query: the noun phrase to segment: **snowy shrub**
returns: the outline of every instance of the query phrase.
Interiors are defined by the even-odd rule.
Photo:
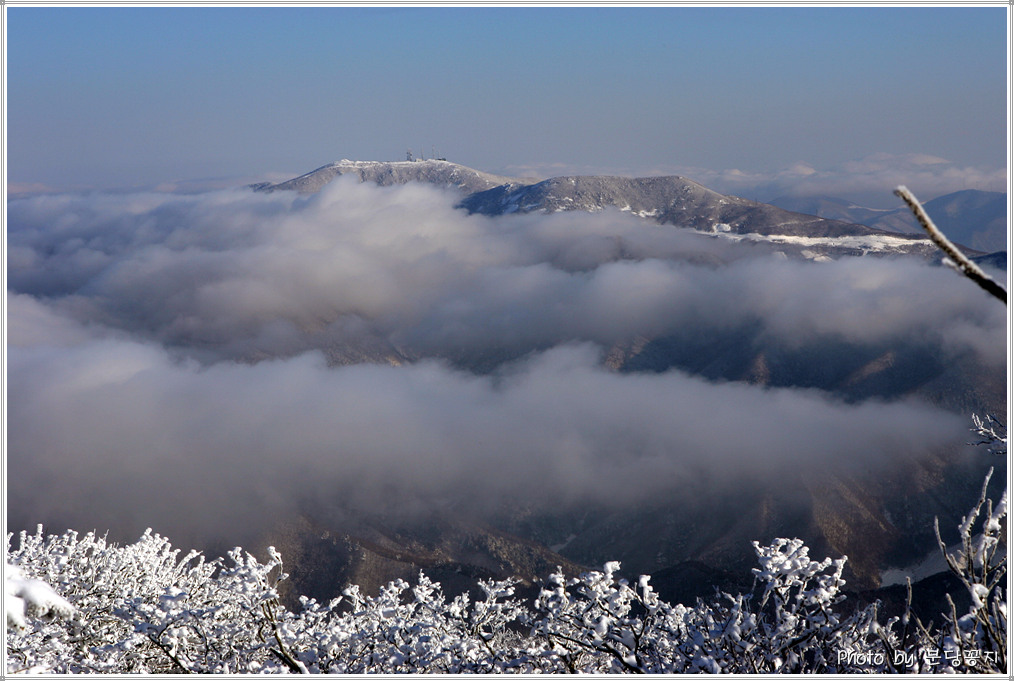
[[[194,551],[183,556],[165,539],[148,531],[135,543],[120,548],[95,535],[21,533],[18,548],[11,548],[8,536],[6,673],[33,672],[176,673],[180,672],[343,673],[655,672],[766,673],[931,672],[966,671],[1005,673],[1007,625],[1004,583],[1007,562],[1001,546],[1007,509],[1006,494],[994,505],[986,499],[985,484],[979,502],[959,526],[963,548],[946,560],[972,598],[969,612],[959,616],[952,602],[939,627],[926,626],[910,612],[880,623],[875,604],[845,615],[842,600],[844,558],[814,561],[801,540],[777,539],[770,546],[755,545],[758,561],[751,594],[720,594],[711,602],[672,606],[659,598],[643,575],[634,586],[618,576],[618,562],[570,579],[559,571],[549,576],[531,608],[514,597],[514,580],[480,582],[481,598],[462,594],[448,601],[438,585],[421,573],[415,587],[396,579],[374,596],[365,596],[353,585],[327,604],[304,598],[297,613],[278,603],[276,585],[286,577],[281,558],[272,548],[265,564],[237,548],[224,560],[206,561]]]
[[[837,672],[849,652],[866,656],[880,644],[869,634],[876,615],[872,607],[843,620],[832,607],[841,601],[842,571],[846,560],[811,561],[801,540],[778,539],[770,546],[755,545],[760,567],[754,570],[760,596],[755,603],[750,596],[724,594],[714,604],[699,602],[693,608],[661,602],[643,575],[635,588],[614,576],[620,565],[609,562],[602,571],[567,580],[559,573],[552,575],[535,605],[544,616],[536,622],[534,631],[546,638],[556,656],[561,671],[587,673],[613,671],[680,673],[701,671],[714,673]]]
[[[972,667],[976,671],[1002,673],[1006,671],[1007,637],[1007,619],[1005,585],[1007,559],[1005,551],[1003,522],[1007,515],[1007,493],[1006,489],[995,507],[987,497],[987,486],[992,473],[992,469],[984,482],[978,503],[960,524],[961,548],[954,554],[948,553],[936,526],[937,541],[950,569],[968,591],[971,599],[970,611],[959,617],[952,598],[947,595],[950,611],[944,614],[944,625],[932,633],[917,619],[915,625],[920,634],[917,644],[919,660],[942,658],[954,667]],[[927,664],[913,667],[910,671],[932,671]],[[981,519],[979,533],[975,533],[975,522]]]
[[[9,560],[21,571],[54,587],[73,608],[73,614],[65,621],[33,620],[25,631],[7,628],[7,672],[31,669],[64,673],[101,672],[256,671],[264,658],[271,657],[271,612],[276,606],[271,571],[282,577],[278,555],[264,566],[238,549],[230,553],[231,566],[223,566],[221,561],[206,562],[196,551],[181,557],[166,539],[147,531],[138,542],[120,548],[91,533],[79,538],[76,532],[44,538],[41,526],[34,535],[21,532],[18,550],[8,549]]]
[[[375,597],[363,597],[356,586],[348,587],[342,596],[351,608],[340,614],[337,607],[342,599],[335,599],[325,606],[304,598],[302,612],[291,619],[294,640],[311,671],[338,673],[394,673],[405,672],[482,673],[501,672],[520,666],[524,653],[511,644],[522,639],[508,630],[526,610],[513,596],[513,580],[500,582],[480,581],[485,598],[471,602],[467,592],[448,602],[438,585],[420,573],[418,584],[412,588],[403,580],[392,581]]]
[[[65,617],[73,614],[73,607],[46,583],[35,579],[26,579],[19,568],[5,563],[5,590],[4,599],[6,615],[6,627],[20,631],[28,628],[27,617],[38,617],[46,619],[60,616]]]

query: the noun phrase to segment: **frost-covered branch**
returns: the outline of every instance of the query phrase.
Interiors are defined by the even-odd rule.
[[[946,254],[955,268],[990,294],[999,299],[1006,305],[1007,301],[1007,291],[990,277],[970,259],[966,256],[942,233],[929,216],[921,204],[905,186],[898,186],[894,193],[906,203],[931,240]]]
[[[972,609],[961,617],[953,606],[940,627],[927,627],[910,613],[880,623],[876,604],[845,614],[842,573],[846,558],[813,561],[801,540],[777,539],[770,546],[755,545],[759,565],[753,594],[722,594],[690,606],[662,602],[644,575],[633,584],[619,576],[619,562],[574,578],[552,573],[531,608],[514,597],[514,581],[480,582],[483,598],[463,594],[448,601],[439,585],[420,573],[416,586],[395,579],[374,596],[365,596],[353,585],[327,604],[304,598],[298,611],[290,611],[277,601],[277,582],[284,578],[280,556],[272,550],[264,563],[237,548],[223,561],[206,562],[196,553],[181,556],[165,539],[147,532],[138,543],[118,548],[95,536],[22,534],[20,547],[8,551],[13,569],[7,590],[24,595],[31,579],[53,585],[39,601],[58,605],[62,619],[27,618],[25,628],[7,627],[7,672],[204,673],[562,673],[846,673],[970,671],[1005,671],[1006,603],[1002,586],[1007,564],[999,549],[1007,497],[992,505],[984,495],[960,526],[962,552],[947,559],[972,596]]]
[[[8,629],[27,630],[29,618],[39,618],[48,620],[60,617],[67,618],[75,612],[73,606],[44,581],[26,578],[19,568],[5,563],[4,573],[5,583],[4,603],[6,616],[6,625]]]
[[[936,525],[937,541],[951,571],[968,591],[971,598],[971,608],[969,613],[959,618],[951,600],[951,612],[941,645],[945,649],[973,650],[992,652],[999,659],[1005,662],[1007,651],[1007,625],[1006,602],[1003,588],[1007,573],[1007,556],[1003,545],[1005,520],[1007,516],[1007,491],[1003,493],[995,506],[987,495],[987,488],[992,472],[992,468],[986,476],[977,505],[964,517],[959,525],[962,546],[955,555],[948,552]],[[979,532],[975,533],[975,524],[981,518]],[[999,666],[990,671],[1002,671]]]
[[[1007,435],[1005,425],[994,416],[988,413],[984,419],[976,414],[971,414],[974,426],[971,431],[977,434],[980,439],[972,444],[978,446],[986,446],[989,452],[996,455],[1005,455],[1007,451]]]

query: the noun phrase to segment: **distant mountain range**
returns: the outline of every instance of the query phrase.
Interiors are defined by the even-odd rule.
[[[987,253],[1008,250],[1007,193],[975,190],[963,190],[944,195],[925,202],[924,207],[940,229],[953,241],[975,250]],[[774,199],[769,203],[788,210],[815,215],[825,218],[856,223],[891,232],[921,234],[921,229],[908,209],[904,206],[888,210],[879,210],[857,206],[846,200],[824,196],[807,197],[782,197]]]
[[[676,176],[633,178],[610,176],[563,176],[540,181],[492,175],[443,160],[390,162],[341,160],[282,183],[253,185],[259,191],[291,190],[309,194],[316,192],[337,177],[351,175],[384,186],[418,181],[456,190],[463,196],[458,206],[474,214],[503,215],[509,213],[618,210],[663,224],[687,228],[725,238],[773,244],[790,256],[817,258],[850,255],[908,253],[937,258],[937,250],[922,235],[868,226],[853,220],[832,219],[715,192],[687,178]]]

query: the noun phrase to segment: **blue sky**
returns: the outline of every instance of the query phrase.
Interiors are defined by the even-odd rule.
[[[302,173],[339,158],[401,160],[409,148],[496,173],[547,175],[579,172],[634,174],[681,173],[726,190],[740,181],[743,195],[772,178],[845,177],[849,173],[896,169],[950,178],[957,188],[1003,189],[1007,151],[1006,4],[985,7],[761,8],[681,7],[629,8],[359,8],[345,7],[287,8],[55,8],[7,7],[7,174],[11,188],[155,186],[185,180],[282,176]]]

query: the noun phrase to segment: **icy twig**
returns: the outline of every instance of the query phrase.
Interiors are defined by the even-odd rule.
[[[967,257],[938,229],[914,195],[904,186],[899,186],[893,192],[907,204],[934,244],[946,253],[959,271],[1006,305],[1007,301],[1007,291]]]

